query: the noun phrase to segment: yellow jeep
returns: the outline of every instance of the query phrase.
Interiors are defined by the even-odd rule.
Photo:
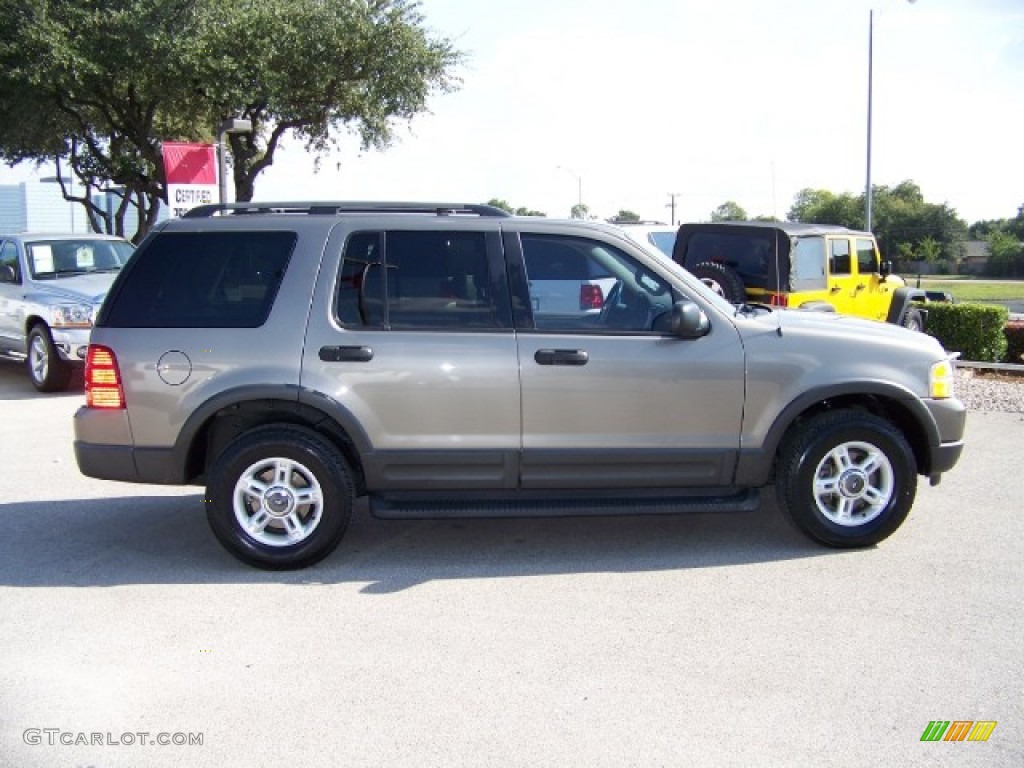
[[[907,287],[905,281],[891,273],[891,262],[881,260],[873,234],[837,226],[781,222],[714,222],[681,225],[675,241],[673,259],[730,301],[737,303],[749,300],[782,307],[825,310],[898,324],[914,330],[923,331],[927,313],[923,307],[930,299],[924,290]]]

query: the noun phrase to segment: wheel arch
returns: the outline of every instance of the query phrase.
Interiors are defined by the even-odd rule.
[[[895,290],[889,306],[886,322],[894,324],[901,324],[906,310],[913,305],[927,303],[928,299],[925,290],[916,288],[904,287]]]
[[[286,424],[304,427],[325,438],[339,451],[353,470],[357,493],[365,492],[365,477],[361,457],[369,448],[369,439],[351,413],[336,401],[293,387],[272,387],[242,388],[221,393],[196,409],[185,423],[174,446],[175,465],[181,467],[186,483],[200,483],[215,460],[235,438],[255,428],[276,424]]]
[[[931,470],[931,447],[940,443],[938,427],[925,405],[911,393],[894,385],[876,382],[847,382],[840,386],[821,388],[807,392],[787,405],[778,415],[768,431],[760,449],[741,452],[737,468],[736,485],[754,487],[767,484],[773,475],[775,462],[785,439],[801,424],[820,413],[839,409],[860,409],[881,417],[893,424],[906,438],[914,455],[918,474],[927,475]]]

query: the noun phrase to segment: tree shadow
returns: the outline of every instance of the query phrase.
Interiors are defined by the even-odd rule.
[[[767,494],[763,510],[755,513],[615,517],[401,521],[381,521],[370,516],[364,504],[358,504],[348,530],[338,549],[321,563],[300,571],[266,572],[241,564],[220,547],[206,523],[201,494],[181,496],[126,497],[40,502],[23,502],[0,505],[6,535],[0,541],[0,584],[15,587],[78,587],[150,584],[268,583],[302,585],[364,582],[363,594],[390,594],[432,581],[598,572],[650,572],[778,561],[826,555],[831,552],[810,542],[784,521]]]

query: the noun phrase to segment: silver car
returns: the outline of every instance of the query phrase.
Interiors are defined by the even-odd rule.
[[[94,316],[116,276],[135,248],[122,238],[95,234],[0,234],[0,355],[26,361],[30,380],[39,391],[48,392],[63,390],[68,386],[74,367],[83,365]]]
[[[953,394],[953,364],[936,339],[893,326],[830,314],[729,304],[688,273],[607,225],[506,215],[488,206],[378,203],[255,204],[204,207],[156,228],[121,273],[96,319],[85,370],[86,405],[75,414],[75,453],[84,475],[137,483],[206,484],[203,507],[216,538],[241,561],[265,568],[298,568],[314,563],[336,549],[358,496],[378,518],[629,514],[757,510],[763,490],[773,485],[781,508],[808,537],[834,548],[871,546],[895,532],[911,510],[919,475],[936,481],[961,455],[966,410]],[[538,312],[535,276],[560,249],[527,255],[542,240],[588,256],[611,284],[598,312],[585,318]]]

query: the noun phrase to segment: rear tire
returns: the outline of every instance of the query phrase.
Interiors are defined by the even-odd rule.
[[[901,324],[903,327],[916,332],[924,332],[924,317],[921,311],[915,307],[908,307],[905,313]]]
[[[716,262],[702,262],[693,267],[690,272],[718,294],[730,302],[736,304],[742,303],[746,298],[746,293],[744,283],[740,275],[732,268],[724,264]]]
[[[886,420],[865,412],[845,410],[823,413],[800,425],[780,449],[776,472],[776,490],[779,506],[802,532],[814,540],[831,547],[854,548],[874,545],[891,535],[907,517],[916,495],[917,471],[914,455],[904,436]]]
[[[218,540],[236,558],[255,567],[271,570],[299,569],[314,564],[337,548],[350,520],[354,499],[352,473],[341,454],[319,434],[305,428],[288,425],[261,427],[245,433],[232,442],[215,461],[209,475],[206,500],[208,521]]]
[[[53,342],[51,334],[46,325],[38,323],[30,330],[27,340],[27,352],[26,365],[32,383],[38,391],[47,393],[67,390],[73,373],[71,365],[62,359]]]

